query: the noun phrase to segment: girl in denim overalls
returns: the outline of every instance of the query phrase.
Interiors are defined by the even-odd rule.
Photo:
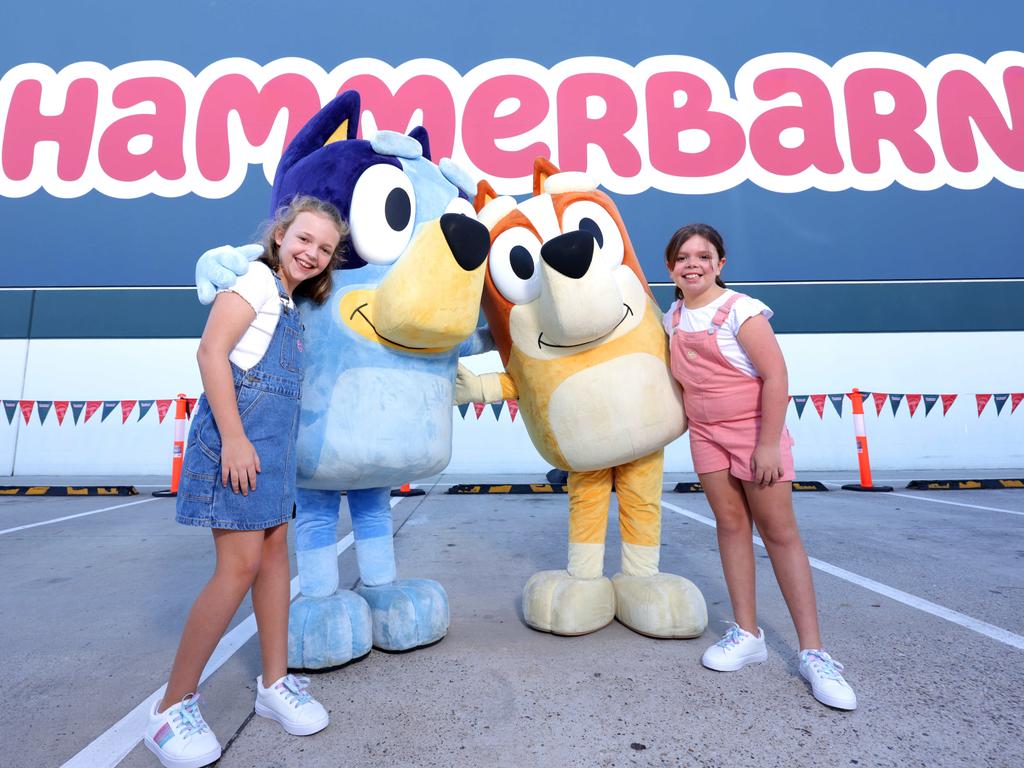
[[[215,573],[195,602],[187,621],[162,702],[153,705],[144,740],[165,767],[197,768],[219,759],[221,747],[199,712],[196,692],[204,667],[250,587],[262,654],[263,674],[257,678],[256,714],[275,719],[292,735],[309,735],[327,726],[328,712],[306,691],[307,680],[287,674],[287,636],[291,584],[286,535],[295,497],[296,439],[303,368],[302,325],[291,297],[294,292],[322,304],[331,294],[331,275],[348,229],[334,206],[313,198],[299,197],[280,210],[266,232],[264,256],[232,288],[217,295],[199,346],[198,358],[205,391],[193,416],[177,498],[177,522],[211,528],[217,557]]]
[[[727,289],[719,276],[726,259],[724,244],[718,232],[706,224],[691,224],[675,232],[666,249],[666,262],[676,288],[676,301],[665,315],[673,374],[683,387],[694,467],[716,519],[720,554],[736,622],[723,638],[703,654],[702,664],[717,671],[734,671],[767,658],[763,632],[757,625],[755,602],[755,564],[752,540],[752,522],[757,524],[797,631],[800,648],[800,672],[811,684],[813,695],[825,704],[842,709],[855,709],[856,696],[841,674],[843,668],[822,649],[814,590],[808,559],[801,542],[792,505],[793,442],[784,424],[788,398],[788,380],[785,362],[770,325],[771,310],[761,302]]]

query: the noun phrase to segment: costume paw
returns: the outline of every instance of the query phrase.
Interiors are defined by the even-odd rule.
[[[250,263],[262,255],[265,248],[260,244],[251,244],[239,247],[226,245],[206,251],[196,263],[195,274],[198,296],[202,304],[210,304],[214,299],[218,290],[230,287],[235,284],[237,277],[247,272]]]
[[[533,575],[524,587],[523,596],[523,612],[526,623],[533,628],[558,635],[571,636],[586,634],[606,626],[614,618],[616,600],[611,581],[606,577],[588,579],[572,577],[567,571],[541,571]]]
[[[629,628],[644,635],[661,638],[692,638],[702,634],[707,624],[707,609],[703,595],[693,582],[675,574],[659,573],[644,577],[618,573],[612,578],[616,599],[615,617]]]
[[[448,631],[449,621],[449,607],[447,595],[442,586],[435,581],[426,579],[404,579],[378,586],[360,586],[356,591],[368,602],[372,615],[372,629],[373,645],[380,649],[390,651],[403,651],[430,644],[444,637]]]
[[[365,655],[370,651],[372,638],[370,609],[363,598],[349,590],[340,590],[327,597],[309,597],[301,594],[292,605],[289,612],[288,667],[299,669],[323,669],[338,666]]]

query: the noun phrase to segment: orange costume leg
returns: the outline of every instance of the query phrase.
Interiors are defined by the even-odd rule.
[[[658,572],[660,553],[661,503],[664,457],[663,449],[614,468],[615,485],[619,508],[619,520],[622,543],[622,573],[638,576],[652,576]]]
[[[570,472],[568,476],[569,511],[569,544],[568,573],[575,578],[596,578],[602,575],[612,482],[612,469],[602,469],[585,472]]]
[[[612,578],[616,599],[616,618],[626,626],[644,635],[666,638],[686,638],[701,635],[707,624],[706,604],[700,590],[690,581],[679,575],[659,572],[661,519],[661,502],[664,456],[662,449],[615,468],[615,485],[620,510],[619,518],[622,541],[622,571]]]

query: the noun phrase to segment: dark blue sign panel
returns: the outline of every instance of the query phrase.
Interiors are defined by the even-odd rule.
[[[0,192],[6,236],[2,286],[153,286],[190,284],[195,256],[211,245],[250,240],[266,210],[272,177],[282,149],[308,117],[340,90],[357,89],[364,99],[361,133],[426,125],[435,159],[448,156],[503,194],[528,194],[534,156],[546,155],[562,170],[586,171],[615,197],[650,280],[665,280],[661,254],[676,227],[700,219],[721,228],[730,247],[728,277],[735,281],[880,281],[1023,277],[1018,245],[1024,238],[1024,52],[1019,52],[1024,6],[1010,2],[944,9],[929,3],[862,3],[850,8],[794,1],[769,4],[652,2],[620,8],[528,2],[513,5],[392,3],[284,6],[259,1],[233,7],[187,3],[165,11],[122,2],[69,8],[58,14],[34,5],[9,12],[7,41],[0,51]]]

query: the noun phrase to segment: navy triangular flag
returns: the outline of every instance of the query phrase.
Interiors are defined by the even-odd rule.
[[[72,411],[74,422],[77,425],[80,416],[85,405],[85,401],[71,401],[70,406]]]
[[[798,418],[802,418],[802,413],[806,405],[809,395],[793,395],[792,397],[797,412]]]
[[[9,424],[13,423],[16,414],[18,409],[18,400],[3,400],[3,404]]]
[[[504,405],[504,400],[498,401],[500,402],[490,404],[494,413],[496,420],[500,420],[500,415]]]
[[[53,401],[41,401],[41,400],[36,403],[38,416],[40,424],[43,424],[53,404]]]
[[[469,408],[469,403],[464,403],[462,404],[458,404],[457,407],[459,411],[462,418],[465,419],[466,414]]]
[[[843,404],[845,396],[844,392],[839,394],[829,394],[828,396],[836,411],[839,416],[842,417]]]
[[[938,401],[939,397],[937,394],[923,394],[923,398],[925,406],[925,416],[927,416]]]
[[[113,401],[103,401],[102,406],[102,411],[101,422],[105,420],[112,412],[120,406],[121,400],[115,400]]]
[[[891,406],[893,415],[895,416],[904,396],[903,394],[894,394],[890,393],[888,396],[889,398],[889,402]]]
[[[155,400],[139,400],[138,402],[139,412],[137,420],[141,420],[148,412],[155,402]]]
[[[1009,397],[1009,392],[1004,394],[994,394],[993,397],[998,416],[1000,414],[1003,407],[1006,403]]]

